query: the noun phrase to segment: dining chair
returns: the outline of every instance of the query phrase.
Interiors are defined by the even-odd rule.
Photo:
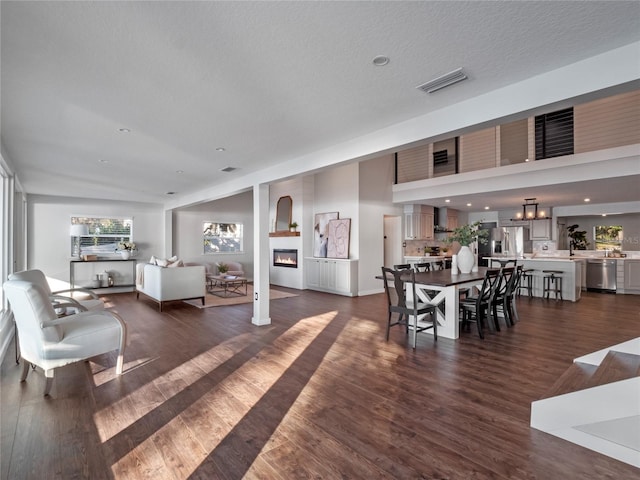
[[[388,306],[388,318],[386,332],[386,340],[389,341],[390,326],[405,325],[407,335],[411,327],[413,331],[412,346],[415,351],[417,340],[417,333],[433,328],[434,341],[437,341],[437,331],[436,306],[432,304],[421,302],[417,296],[415,284],[415,273],[412,269],[408,270],[395,270],[382,266],[382,275],[384,279],[384,285]],[[430,316],[430,322],[423,317],[418,325],[419,317]],[[393,321],[394,314],[398,315],[397,321]],[[409,292],[404,291],[407,284],[409,285]]]
[[[518,288],[521,281],[524,270],[523,265],[516,265],[514,275],[510,285],[508,286],[506,294],[507,302],[509,313],[509,319],[512,326],[519,321],[519,317],[517,312],[516,303],[516,299],[518,295]]]
[[[405,270],[410,269],[412,268],[410,264],[398,264],[394,265],[394,267],[395,270]]]
[[[482,285],[477,295],[468,297],[460,301],[463,311],[462,328],[469,327],[469,322],[476,322],[480,338],[484,339],[484,335],[483,331],[484,325],[484,319],[487,318],[487,325],[491,331],[496,326],[492,324],[492,301],[494,292],[498,286],[500,275],[500,269],[488,269],[485,274]]]
[[[431,263],[427,262],[423,263],[418,263],[414,264],[414,266],[417,272],[427,272],[431,271]]]
[[[491,264],[497,263],[499,265],[493,266],[495,265],[491,265],[493,269],[494,268],[508,267],[510,263],[511,265],[512,263],[515,268],[516,263],[516,259],[505,259],[491,258],[490,261]]]
[[[124,320],[115,313],[108,310],[86,311],[59,318],[45,290],[39,284],[18,280],[7,280],[3,285],[17,328],[19,341],[20,353],[23,363],[21,382],[25,381],[31,366],[39,367],[44,371],[46,379],[44,395],[48,396],[53,383],[54,369],[112,351],[117,350],[116,374],[121,374],[123,370],[123,357],[127,335],[127,328]]]
[[[515,287],[514,283],[517,279],[515,267],[505,267],[500,269],[500,277],[497,286],[494,291],[492,302],[493,318],[496,326],[496,330],[500,332],[498,309],[502,312],[505,324],[508,328],[515,324],[512,320],[512,301]]]

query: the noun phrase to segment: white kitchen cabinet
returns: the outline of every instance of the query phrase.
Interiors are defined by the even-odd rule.
[[[617,273],[616,277],[617,283],[616,293],[621,294],[640,294],[640,260],[634,259],[622,259],[620,257],[617,261]]]
[[[438,223],[437,225],[440,232],[445,231],[451,231],[458,227],[458,210],[453,209],[446,207],[442,207],[437,210],[438,216]]]
[[[530,240],[547,240],[551,239],[551,219],[544,219],[542,220],[532,220],[530,223]]]
[[[447,212],[447,230],[453,230],[457,228],[458,228],[458,218],[457,211],[453,211],[449,210]]]
[[[625,293],[640,293],[640,260],[624,260],[624,289]]]
[[[305,270],[307,282],[307,288],[320,291],[348,296],[357,296],[357,281],[358,277],[357,264],[357,260],[320,258],[310,257],[305,258]]]
[[[404,213],[405,231],[405,239],[410,240],[429,240],[434,238],[434,211],[433,207],[422,205],[405,205]]]

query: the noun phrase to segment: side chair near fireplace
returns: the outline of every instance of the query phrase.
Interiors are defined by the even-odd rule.
[[[8,280],[3,285],[16,323],[20,352],[23,363],[21,381],[25,381],[31,365],[44,369],[46,380],[44,395],[48,396],[53,383],[54,369],[115,350],[118,351],[116,373],[121,374],[123,370],[123,358],[127,335],[126,322],[115,313],[107,310],[87,311],[59,318],[47,294],[42,287],[34,283],[20,280]]]

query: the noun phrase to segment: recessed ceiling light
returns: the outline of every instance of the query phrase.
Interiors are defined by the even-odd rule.
[[[606,213],[601,215],[604,217],[608,216],[607,215]]]
[[[450,199],[445,199],[445,203],[450,203]]]
[[[130,133],[131,131],[130,129],[126,128],[120,128],[119,127],[118,132],[123,133]]]
[[[177,170],[176,173],[178,174],[182,174],[185,172],[182,170]]]
[[[469,207],[470,207],[473,205],[470,203],[465,204]]]
[[[491,208],[489,206],[485,206],[484,208],[485,210],[489,210]]]
[[[585,197],[584,202],[590,202],[590,198],[586,198]]]
[[[388,64],[390,60],[389,58],[383,55],[379,55],[375,57],[374,56],[372,63],[376,66],[384,66]]]
[[[527,158],[523,161],[528,162],[529,162],[529,158]]]
[[[220,152],[224,152],[227,150],[223,147],[219,147],[215,149],[217,150],[216,151]]]
[[[229,167],[222,168],[220,171],[228,173],[232,172],[238,169],[235,167],[227,166]]]
[[[166,191],[166,195],[173,195],[177,192],[171,191],[167,192]]]
[[[104,164],[109,162],[109,160],[105,159],[99,159],[99,163],[103,163]]]

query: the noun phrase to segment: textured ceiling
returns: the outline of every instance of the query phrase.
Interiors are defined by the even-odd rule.
[[[158,202],[166,202],[168,190],[180,194],[210,187],[445,107],[501,87],[640,40],[640,2],[528,2],[23,2],[1,1],[1,138],[4,153],[15,167],[27,193]],[[470,80],[430,96],[415,89],[417,85],[462,66]],[[392,59],[387,67],[373,67],[371,60],[380,53]],[[226,165],[239,168],[233,173],[220,172]]]

